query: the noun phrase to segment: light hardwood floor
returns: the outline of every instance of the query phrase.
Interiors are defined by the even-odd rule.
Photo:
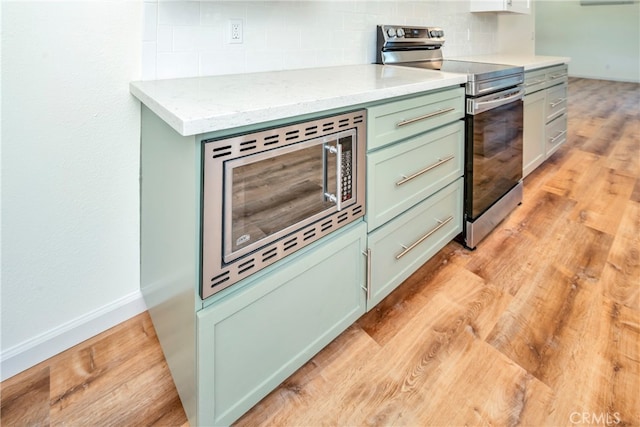
[[[524,202],[473,252],[452,242],[380,304],[341,335],[238,421],[237,426],[349,426],[372,425],[443,426],[482,425],[507,426],[552,426],[597,425],[640,426],[640,85],[636,84],[570,78],[568,143],[525,180]],[[106,425],[188,425],[148,315],[144,313],[2,383],[1,418],[2,426],[45,425],[97,426]]]

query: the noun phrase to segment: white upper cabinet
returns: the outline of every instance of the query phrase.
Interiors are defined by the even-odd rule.
[[[531,2],[534,0],[470,0],[470,12],[508,12],[526,14],[530,14],[531,10]]]

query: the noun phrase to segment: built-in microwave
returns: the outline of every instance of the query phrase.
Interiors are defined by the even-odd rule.
[[[234,284],[353,221],[364,216],[366,129],[366,110],[352,112],[231,137],[203,141],[202,265],[201,297],[205,298]]]

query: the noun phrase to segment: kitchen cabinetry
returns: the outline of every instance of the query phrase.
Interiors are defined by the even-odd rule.
[[[357,221],[306,247],[244,280],[204,300],[198,294],[200,263],[200,196],[202,189],[202,141],[213,134],[181,137],[155,114],[142,107],[141,170],[141,288],[186,413],[191,425],[227,425],[233,422],[357,319],[366,309],[365,277],[366,226],[363,220]]]
[[[394,102],[368,108],[367,202],[368,247],[370,270],[368,308],[373,307],[440,249],[462,231],[462,181],[464,161],[464,126],[461,120],[464,116],[464,89],[453,88],[441,92]]]
[[[448,88],[395,97],[392,101],[380,100],[234,128],[183,136],[147,107],[142,106],[141,147],[141,288],[190,425],[230,425],[379,301],[461,231],[462,219],[463,127],[464,89],[453,83]],[[359,219],[205,299],[199,296],[202,240],[203,142],[207,140],[248,133],[350,110],[368,108],[367,131],[371,144],[367,148],[371,163],[366,192],[372,199],[370,223]]]
[[[550,156],[566,141],[567,125],[567,93],[568,87],[567,64],[527,71],[525,75],[524,121],[523,142],[523,173],[525,177],[534,170]]]
[[[525,14],[531,14],[531,0],[470,0],[470,12],[507,12]]]

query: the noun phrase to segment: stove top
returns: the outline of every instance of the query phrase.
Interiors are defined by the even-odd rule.
[[[452,60],[444,59],[441,49],[445,42],[444,31],[437,27],[415,27],[379,25],[377,35],[377,63],[427,69],[467,75],[466,94],[476,96],[519,85],[524,82],[524,67],[508,65]]]

